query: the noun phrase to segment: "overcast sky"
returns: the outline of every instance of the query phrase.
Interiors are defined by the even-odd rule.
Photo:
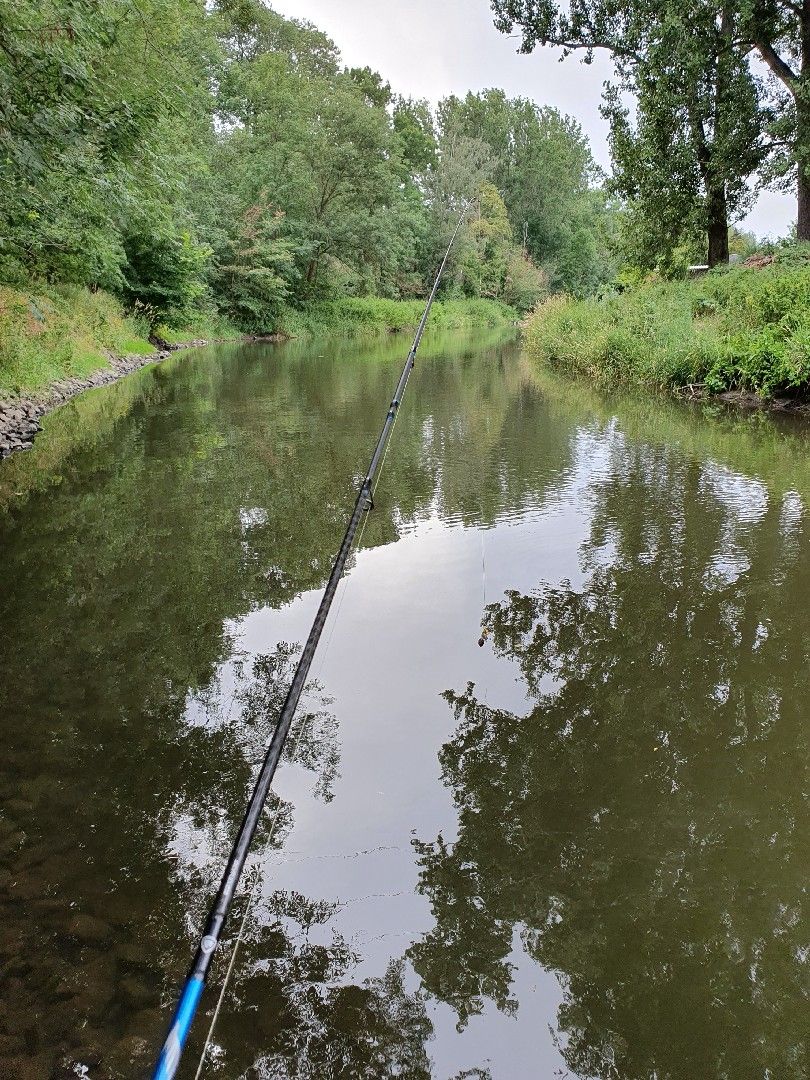
[[[337,43],[348,66],[369,66],[379,71],[396,92],[409,96],[427,98],[433,103],[449,94],[500,86],[511,96],[527,96],[542,105],[552,105],[576,118],[591,141],[594,157],[606,170],[610,165],[606,141],[606,125],[599,115],[600,87],[610,73],[610,62],[602,55],[587,67],[574,56],[561,64],[555,51],[541,48],[528,57],[517,53],[518,43],[495,31],[488,0],[278,0],[270,0],[270,6],[284,15],[310,21],[323,30]],[[742,223],[760,235],[783,236],[796,216],[795,201],[787,196],[765,192],[749,217]]]

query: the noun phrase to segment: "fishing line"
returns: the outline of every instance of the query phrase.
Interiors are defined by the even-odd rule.
[[[171,1080],[176,1074],[223,929],[229,914],[264,807],[312,662],[363,516],[374,507],[373,495],[381,463],[385,458],[388,444],[439,285],[454,243],[466,214],[466,206],[462,211],[437,273],[386,416],[365,477],[360,486],[354,506],[305,645],[302,652],[230,855],[196,950],[192,964],[182,988],[174,1016],[153,1072],[153,1080]]]
[[[201,1054],[194,1080],[200,1080],[222,1006],[235,965],[236,957],[243,939],[248,917],[255,897],[262,879],[257,866],[257,873],[246,900],[245,906],[239,930],[216,1005]],[[293,746],[289,764],[294,764],[305,724],[303,720],[294,737]],[[268,836],[268,846],[272,840],[278,821],[282,803],[279,799]]]
[[[243,938],[248,916],[261,880],[261,875],[257,874],[247,898],[238,934],[208,1031],[194,1080],[200,1080],[218,1019],[235,964],[237,954]],[[339,619],[344,599],[351,579],[349,574],[344,572],[344,584],[326,644],[316,681],[319,681],[324,669],[334,632]],[[385,465],[399,413],[397,412],[386,449],[372,493],[373,498],[379,485]],[[355,550],[359,552],[370,515],[366,512],[361,530],[355,545]],[[295,762],[303,724],[295,738],[290,764]],[[274,834],[281,806],[279,801],[268,838],[268,844]],[[229,716],[236,695],[235,691],[228,712]]]

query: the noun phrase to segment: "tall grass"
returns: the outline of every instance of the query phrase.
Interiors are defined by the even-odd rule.
[[[9,394],[35,392],[60,379],[71,377],[84,377],[107,366],[109,356],[150,355],[156,348],[148,341],[149,327],[147,320],[126,314],[120,302],[110,294],[77,286],[33,283],[27,291],[0,286],[0,397]],[[218,313],[200,310],[185,325],[158,327],[158,334],[170,344],[199,339],[240,338],[241,334]]]
[[[290,337],[321,337],[337,335],[358,336],[416,329],[425,305],[423,300],[401,301],[370,297],[366,298],[347,298],[314,304],[302,310],[286,309],[279,319],[278,330]],[[437,301],[433,306],[428,325],[432,329],[458,329],[504,325],[517,319],[517,311],[503,304],[490,300],[472,299],[462,300]]]
[[[108,355],[152,354],[154,347],[146,340],[149,330],[146,322],[125,314],[121,304],[109,294],[75,286],[55,286],[36,283],[26,292],[0,286],[0,395],[35,392],[65,377],[83,377],[108,365]],[[424,308],[421,300],[399,301],[377,298],[349,298],[315,304],[304,310],[285,309],[275,329],[292,337],[359,336],[416,328]],[[518,319],[515,310],[490,300],[455,300],[435,303],[428,326],[439,330],[503,326]],[[157,327],[157,334],[170,344],[199,339],[228,339],[242,336],[226,319],[214,312],[199,311],[184,325]]]
[[[77,286],[52,286],[38,285],[34,291],[26,293],[0,286],[0,394],[38,390],[61,378],[87,375],[107,365],[107,352],[119,355],[146,354],[154,351],[145,336],[148,329],[125,317],[118,301],[104,292],[93,292]]]
[[[557,295],[539,306],[526,321],[525,338],[528,351],[539,359],[569,368],[595,381],[645,384],[664,388],[698,384],[713,392],[733,389],[757,392],[765,397],[810,392],[810,250],[796,249],[762,269],[740,267],[711,273],[695,281],[645,284],[624,293],[580,301]]]

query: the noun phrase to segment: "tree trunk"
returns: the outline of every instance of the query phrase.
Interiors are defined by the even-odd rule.
[[[798,176],[797,190],[798,202],[797,239],[810,241],[810,104],[807,93],[810,82],[810,0],[803,0],[799,13],[801,44],[800,68],[801,84],[796,98],[797,112],[797,142]]]
[[[810,84],[810,0],[796,0],[796,3],[786,4],[795,14],[797,21],[791,28],[790,38],[794,39],[794,32],[798,29],[799,47],[799,65],[796,69],[778,53],[776,45],[767,35],[754,34],[753,43],[772,72],[784,85],[793,97],[796,109],[796,155],[798,171],[797,190],[798,211],[797,220],[797,237],[801,240],[810,241],[810,104],[808,100],[808,88]]]
[[[797,239],[810,242],[810,103],[807,93],[810,82],[810,0],[803,0],[797,9],[799,22],[801,49],[799,60],[799,76],[798,85],[792,88],[796,104],[797,201]]]
[[[708,264],[710,268],[729,261],[728,219],[725,187],[721,186],[709,191],[707,201]]]
[[[810,167],[806,167],[803,171],[800,170],[797,187],[798,203],[797,238],[804,241],[810,241]]]

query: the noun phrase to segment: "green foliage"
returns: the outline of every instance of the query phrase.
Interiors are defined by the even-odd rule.
[[[412,331],[416,329],[424,309],[424,301],[398,301],[373,297],[367,297],[318,302],[301,309],[288,308],[281,312],[278,324],[280,331],[292,337],[323,337],[335,335],[359,336],[379,334],[395,331]],[[442,300],[434,302],[427,325],[429,329],[441,330],[494,327],[516,322],[518,311],[500,302],[484,299]]]
[[[544,271],[537,268],[526,254],[516,247],[505,204],[497,188],[492,183],[484,183],[481,187],[465,231],[460,240],[455,258],[455,269],[458,283],[468,295],[499,299],[523,312],[532,308],[548,291],[548,278]]]
[[[486,148],[488,165],[486,177],[501,192],[515,237],[523,241],[527,253],[547,274],[553,286],[578,295],[587,295],[612,276],[613,264],[608,250],[609,214],[603,194],[596,187],[599,177],[586,140],[576,122],[550,108],[541,108],[525,98],[508,99],[503,91],[492,89],[478,94],[468,93],[464,99],[452,96],[440,103],[439,118],[443,137],[474,139]]]
[[[613,188],[630,201],[640,226],[638,233],[642,265],[666,269],[679,261],[676,250],[691,247],[696,234],[703,237],[699,261],[713,265],[728,261],[728,220],[747,210],[753,197],[748,181],[767,155],[761,135],[765,118],[759,102],[757,85],[747,60],[747,46],[739,44],[739,19],[728,4],[719,17],[716,4],[700,3],[686,10],[677,4],[645,1],[628,7],[621,42],[633,55],[618,57],[619,84],[609,89],[602,112],[611,120],[611,148],[615,170]],[[634,94],[636,119],[633,124],[619,91]]]
[[[124,237],[124,248],[127,260],[122,272],[124,279],[122,294],[130,308],[146,313],[153,323],[163,319],[178,320],[192,310],[205,292],[204,271],[209,254],[208,250],[195,243],[188,231],[179,233],[171,223],[153,221],[148,224],[141,223]]]
[[[259,0],[140,1],[136,7],[113,0],[49,0],[44,5],[0,0],[0,280],[25,292],[36,282],[71,284],[111,293],[138,319],[168,340],[196,325],[221,323],[253,334],[334,325],[340,313],[348,329],[399,325],[404,308],[362,305],[372,296],[394,303],[425,296],[464,200],[474,199],[477,207],[453,255],[441,296],[449,300],[491,300],[525,311],[547,292],[550,278],[581,294],[603,278],[597,239],[605,214],[586,142],[572,121],[495,91],[442,104],[438,127],[427,102],[396,96],[380,74],[367,67],[343,68],[337,46],[312,24],[282,17]],[[474,318],[486,323],[502,308],[483,305]],[[474,308],[467,306],[457,320],[466,326]]]
[[[693,282],[651,283],[599,300],[576,301],[563,296],[553,297],[538,307],[529,320],[526,331],[527,348],[537,359],[559,363],[593,380],[651,384],[660,388],[700,384],[713,393],[730,389],[756,392],[766,397],[787,393],[806,393],[810,385],[810,252],[795,249],[784,259],[762,269],[737,268],[713,273]]]
[[[392,116],[394,131],[399,143],[400,154],[412,175],[421,175],[437,164],[437,140],[434,123],[429,104],[426,100],[405,99],[400,97],[395,102]]]
[[[537,44],[562,46],[566,55],[581,48],[588,63],[595,49],[606,49],[612,56],[618,82],[607,85],[602,113],[611,121],[610,143],[615,172],[612,187],[627,201],[638,220],[636,262],[649,268],[672,262],[672,251],[689,243],[696,227],[705,235],[709,266],[728,261],[727,233],[729,217],[741,216],[752,199],[748,179],[761,166],[769,150],[762,137],[768,117],[762,101],[762,89],[747,59],[751,46],[744,34],[747,19],[739,4],[683,3],[678,0],[638,0],[623,5],[597,0],[564,6],[540,0],[493,0],[497,27],[507,33],[520,26],[524,51],[531,51]]]
[[[290,293],[289,281],[293,275],[294,251],[290,240],[280,236],[284,215],[263,200],[251,207],[244,213],[241,227],[235,237],[226,241],[220,251],[213,282],[223,312],[246,330],[253,332],[266,332],[273,329],[283,303]]]
[[[57,379],[74,376],[85,376],[107,364],[106,351],[121,355],[150,353],[155,351],[142,334],[145,328],[136,320],[125,317],[121,305],[115,298],[101,291],[93,292],[77,286],[40,284],[31,294],[0,286],[0,395],[41,389]]]
[[[213,43],[210,20],[198,0],[180,0],[170,5],[144,0],[136,8],[113,1],[55,0],[44,4],[0,2],[0,281],[22,281],[31,277],[123,288],[124,236],[132,233],[134,217],[150,207],[172,207],[180,182],[163,167],[164,146],[178,156],[199,129],[198,115],[210,115],[207,86]]]
[[[505,303],[512,306],[522,313],[529,311],[549,292],[549,280],[545,271],[536,266],[522,250],[513,247],[508,259],[502,297]]]

